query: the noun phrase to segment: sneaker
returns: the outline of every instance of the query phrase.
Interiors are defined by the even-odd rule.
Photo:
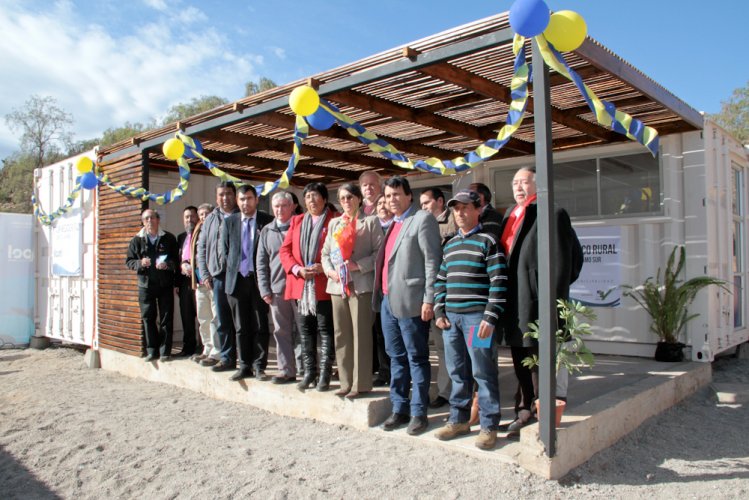
[[[484,429],[482,428],[475,442],[475,446],[480,449],[486,450],[490,450],[494,448],[496,444],[497,438],[497,431],[495,430]]]
[[[465,423],[455,423],[449,422],[443,427],[435,432],[435,437],[440,440],[446,441],[452,439],[461,435],[465,435],[470,433],[470,426],[467,422]]]

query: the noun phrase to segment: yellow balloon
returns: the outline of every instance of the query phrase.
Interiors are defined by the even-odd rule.
[[[317,110],[320,103],[320,99],[318,94],[312,87],[304,85],[293,90],[289,97],[289,104],[293,112],[301,116],[308,116],[314,114]]]
[[[180,140],[176,138],[173,138],[166,141],[163,146],[163,153],[168,159],[176,161],[183,156],[185,149],[184,143]]]
[[[79,173],[82,174],[92,171],[93,167],[93,161],[87,156],[83,156],[77,160],[76,164],[76,168]]]
[[[574,11],[566,10],[556,12],[551,15],[549,23],[546,29],[543,33],[546,39],[553,44],[556,49],[563,52],[576,50],[584,42],[587,32],[587,26],[583,17]]]

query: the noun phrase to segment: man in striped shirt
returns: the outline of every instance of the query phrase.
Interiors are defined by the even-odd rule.
[[[478,385],[479,410],[481,430],[475,444],[482,449],[493,449],[496,443],[500,414],[497,354],[497,345],[492,334],[502,313],[507,280],[505,259],[500,247],[492,234],[483,231],[478,219],[481,213],[480,200],[476,192],[464,190],[457,193],[447,204],[453,211],[458,233],[444,247],[443,261],[435,283],[435,306],[436,326],[443,330],[446,364],[452,383],[449,420],[446,426],[436,432],[435,436],[443,441],[471,432],[469,422],[474,378]]]

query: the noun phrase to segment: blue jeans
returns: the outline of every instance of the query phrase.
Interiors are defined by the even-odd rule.
[[[452,382],[452,391],[449,399],[450,405],[450,414],[449,421],[453,423],[465,423],[469,421],[474,379],[478,385],[480,424],[482,429],[497,429],[500,419],[500,403],[498,374],[496,332],[492,339],[492,344],[490,348],[468,347],[466,335],[470,327],[480,325],[483,316],[483,312],[467,313],[446,313],[451,326],[443,332],[446,366]]]
[[[225,291],[225,277],[222,273],[220,276],[213,277],[213,299],[216,307],[216,319],[217,335],[219,343],[217,347],[220,352],[220,360],[224,363],[232,366],[236,364],[236,332],[232,312]]]
[[[428,391],[430,383],[431,367],[429,361],[428,335],[430,323],[422,321],[420,317],[402,318],[394,317],[390,308],[388,296],[384,295],[380,312],[386,351],[391,361],[391,373],[390,396],[394,412],[414,416],[426,416],[429,399]],[[413,381],[413,397],[409,401],[409,393],[411,387]]]

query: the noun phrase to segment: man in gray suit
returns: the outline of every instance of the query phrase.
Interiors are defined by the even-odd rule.
[[[376,259],[373,305],[375,311],[380,311],[386,350],[391,359],[391,373],[390,396],[394,412],[383,424],[383,430],[390,431],[408,423],[407,434],[414,435],[424,432],[428,426],[426,414],[429,401],[430,370],[428,340],[429,322],[434,316],[434,285],[442,257],[439,227],[435,217],[413,205],[413,197],[408,180],[396,175],[385,182],[385,197],[389,208],[395,216]],[[413,381],[413,398],[408,398]]]
[[[239,364],[238,370],[231,376],[231,380],[237,381],[253,375],[259,380],[268,380],[265,371],[269,338],[267,313],[268,307],[261,297],[257,285],[255,269],[255,258],[257,250],[258,234],[262,228],[273,220],[270,215],[257,210],[258,198],[254,187],[242,184],[237,191],[237,199],[240,212],[233,214],[226,219],[220,230],[220,248],[226,259],[225,293],[232,313],[236,334],[237,357]]]

